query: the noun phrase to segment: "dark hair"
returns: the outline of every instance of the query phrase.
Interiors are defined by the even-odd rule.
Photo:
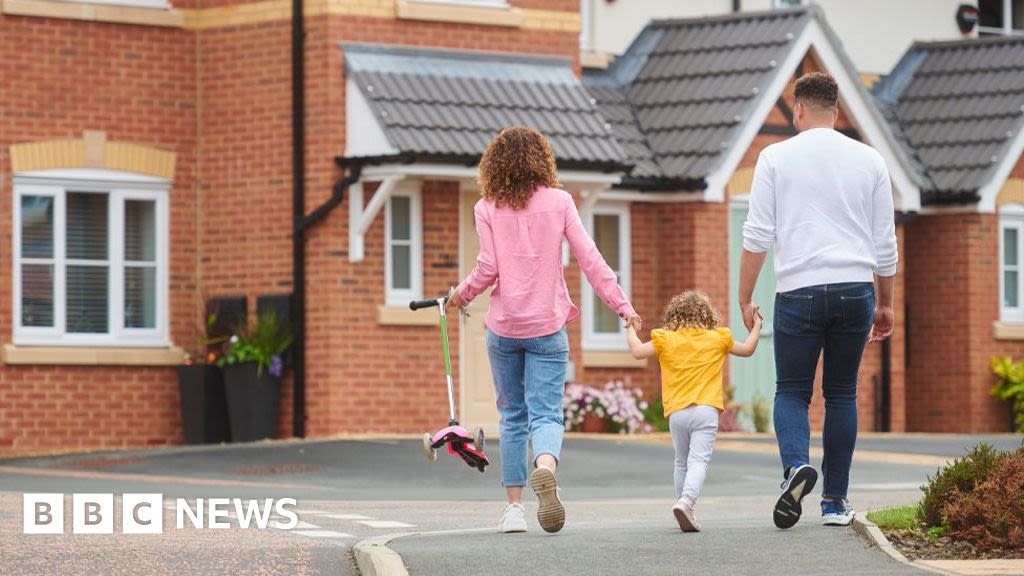
[[[834,78],[830,74],[819,72],[812,72],[802,76],[795,82],[794,95],[796,100],[804,103],[826,108],[836,107],[838,103],[838,86]]]
[[[517,210],[523,209],[539,186],[560,187],[557,177],[555,158],[548,140],[537,130],[522,125],[504,128],[488,146],[480,161],[478,181],[482,188],[483,197],[492,200],[497,207],[507,206]]]

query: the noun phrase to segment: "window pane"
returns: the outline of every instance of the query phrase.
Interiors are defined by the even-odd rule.
[[[1003,306],[1009,308],[1016,308],[1019,306],[1018,289],[1018,278],[1019,272],[1015,271],[1004,271],[1004,289]]]
[[[66,332],[71,333],[108,333],[108,269],[104,266],[77,266],[69,265],[66,269]]]
[[[46,196],[22,196],[21,201],[21,224],[22,228],[21,241],[21,256],[28,258],[50,258],[54,256],[53,247],[54,198]]]
[[[124,239],[125,251],[125,260],[155,262],[156,258],[156,224],[155,217],[156,209],[154,201],[126,200],[124,209],[125,227]]]
[[[1004,264],[1012,266],[1017,266],[1019,261],[1018,258],[1018,230],[1014,228],[1004,228],[1003,233],[1003,244]]]
[[[72,259],[106,260],[108,256],[107,250],[108,228],[108,195],[102,194],[69,192],[66,197],[66,244],[67,258]]]
[[[594,328],[596,333],[605,333],[618,334],[620,329],[621,322],[616,313],[603,304],[600,299],[595,296],[594,300],[595,314]]]
[[[21,325],[36,327],[54,327],[53,274],[53,265],[24,264],[22,268],[21,285]]]
[[[411,246],[405,245],[396,245],[391,247],[392,253],[392,289],[411,289]]]
[[[152,267],[136,267],[126,266],[124,278],[124,322],[126,328],[156,328],[156,269]]]
[[[594,215],[594,239],[599,251],[613,270],[618,271],[621,269],[621,264],[619,250],[620,233],[619,228],[619,215]]]
[[[391,198],[391,238],[397,240],[411,240],[411,201],[410,197],[396,196]]]

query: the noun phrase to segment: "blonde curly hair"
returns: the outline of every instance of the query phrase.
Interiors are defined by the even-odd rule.
[[[665,308],[665,328],[673,331],[688,328],[695,328],[713,330],[720,326],[720,316],[713,306],[707,294],[699,291],[686,291],[673,297]]]
[[[482,196],[494,202],[497,207],[508,206],[515,210],[523,210],[537,188],[541,186],[556,188],[561,186],[557,177],[556,161],[549,142],[538,130],[524,126],[514,126],[503,129],[490,143],[480,160],[478,181],[482,188]]]

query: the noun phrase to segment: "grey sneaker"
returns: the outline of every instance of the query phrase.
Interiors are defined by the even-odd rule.
[[[542,528],[547,532],[552,533],[560,531],[564,525],[565,519],[565,512],[564,507],[560,499],[556,476],[553,471],[545,467],[537,467],[530,476],[530,484],[539,499],[538,520]]]
[[[525,516],[525,507],[520,503],[511,503],[506,506],[499,524],[499,532],[507,533],[527,532],[527,527]]]
[[[790,470],[785,481],[781,485],[782,493],[778,499],[774,508],[773,519],[776,526],[781,529],[789,529],[797,523],[802,513],[801,501],[815,486],[818,476],[817,470],[808,465],[802,465]]]
[[[822,500],[821,504],[822,514],[822,524],[828,526],[847,526],[851,524],[856,513],[846,498],[839,500]]]

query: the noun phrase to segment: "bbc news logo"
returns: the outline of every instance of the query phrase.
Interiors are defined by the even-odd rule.
[[[197,529],[228,529],[234,526],[228,519],[233,519],[240,529],[269,529],[290,530],[298,526],[298,517],[294,510],[297,500],[290,498],[274,499],[198,498],[193,501],[177,498],[174,505],[176,529],[180,530],[189,525]],[[72,494],[71,505],[72,532],[76,534],[113,534],[117,512],[113,494],[95,493]],[[119,523],[123,534],[160,534],[164,532],[164,502],[162,494],[126,494],[121,497]],[[23,499],[23,534],[63,534],[65,530],[65,495],[58,493],[25,493]]]

